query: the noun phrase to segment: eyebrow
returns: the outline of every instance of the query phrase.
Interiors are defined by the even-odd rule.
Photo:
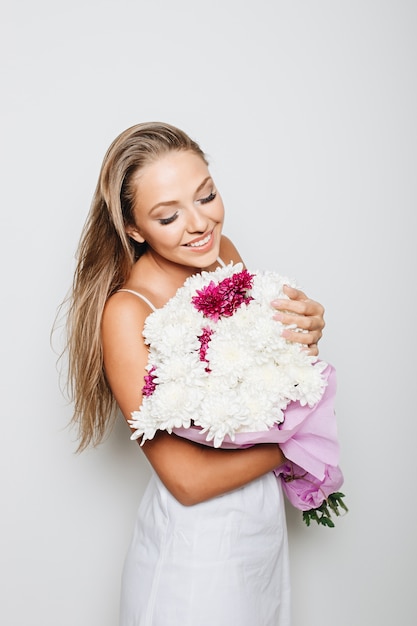
[[[155,210],[161,206],[171,206],[177,204],[177,200],[173,200],[169,201],[164,201],[160,202],[155,205],[150,209],[149,214],[150,214]],[[198,187],[195,192],[196,194],[200,192],[204,187],[209,180],[211,180],[211,176],[207,176]]]

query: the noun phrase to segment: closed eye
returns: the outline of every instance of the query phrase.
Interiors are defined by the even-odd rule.
[[[200,203],[202,204],[206,204],[212,201],[216,198],[216,194],[217,195],[215,191],[212,191],[208,196],[199,200]]]
[[[178,211],[171,216],[167,218],[164,218],[158,219],[158,222],[163,225],[167,225],[173,222],[177,219],[178,215]]]

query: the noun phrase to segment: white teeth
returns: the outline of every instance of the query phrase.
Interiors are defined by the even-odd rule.
[[[211,232],[208,236],[201,240],[200,241],[188,244],[187,245],[191,247],[199,247],[203,246],[208,243],[211,237]]]

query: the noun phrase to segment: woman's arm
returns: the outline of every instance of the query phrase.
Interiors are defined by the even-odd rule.
[[[197,444],[160,430],[153,439],[145,442],[143,448],[145,454],[157,473],[161,480],[178,501],[185,505],[193,505],[238,488],[273,470],[283,464],[286,459],[277,444],[259,444],[246,449],[232,450],[217,449]]]
[[[168,490],[184,505],[192,505],[240,487],[281,465],[286,459],[276,444],[259,445],[243,450],[222,450],[199,445],[163,432],[158,432],[153,440],[145,442],[143,450],[149,461]],[[142,399],[141,392],[144,382],[145,368],[148,358],[148,353],[141,334],[145,319],[150,312],[146,304],[132,294],[118,293],[111,297],[105,308],[102,325],[102,337],[105,369],[107,378],[116,400],[126,420],[131,418],[131,412],[139,409]]]
[[[275,300],[271,303],[277,311],[275,318],[286,325],[296,325],[298,329],[305,331],[301,333],[294,330],[285,330],[282,335],[290,341],[297,342],[306,345],[310,354],[314,356],[318,356],[318,343],[321,337],[325,325],[324,318],[324,309],[321,304],[308,298],[302,291],[293,288],[289,286],[285,286],[284,291],[291,300]],[[233,244],[227,237],[223,236],[220,252],[220,256],[226,264],[232,262],[234,263],[243,262],[239,253]]]

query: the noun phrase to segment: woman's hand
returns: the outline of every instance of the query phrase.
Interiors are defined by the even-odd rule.
[[[322,305],[310,299],[301,291],[285,285],[284,292],[290,299],[279,299],[275,300],[271,303],[277,312],[274,316],[274,319],[278,320],[285,325],[291,325],[296,326],[292,329],[285,329],[281,335],[290,341],[307,345],[309,355],[318,356],[318,342],[321,338],[323,329],[325,325],[324,318],[324,309]]]
[[[271,303],[277,311],[275,318],[286,325],[294,325],[294,329],[284,329],[283,336],[290,341],[305,344],[308,351],[312,356],[318,356],[318,342],[322,335],[322,331],[325,325],[323,317],[324,313],[324,308],[318,303],[310,299],[301,291],[285,285],[284,293],[291,299],[275,300]],[[233,244],[228,238],[223,235],[221,243],[220,256],[226,264],[230,262],[236,263],[243,262],[238,252]]]

